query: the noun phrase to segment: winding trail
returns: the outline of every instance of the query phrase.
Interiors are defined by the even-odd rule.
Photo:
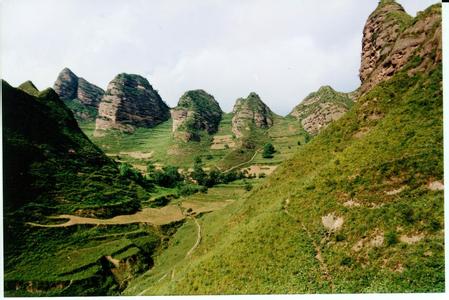
[[[194,216],[189,216],[188,218],[192,219],[195,223],[197,227],[197,239],[195,243],[190,250],[186,253],[185,258],[189,257],[198,246],[200,244],[201,240],[201,227],[197,220]],[[166,273],[159,279],[155,282],[157,283],[161,282],[163,279],[170,275],[170,281],[174,280],[175,274],[175,269],[176,265],[171,270]],[[152,288],[152,286],[151,286],[139,293],[137,296],[141,296],[145,294],[146,292]]]
[[[294,216],[288,211],[288,206],[290,202],[290,198],[287,198],[284,203],[283,210],[286,214],[297,222],[301,224],[301,226],[311,241],[314,247],[316,253],[315,257],[318,261],[320,265],[320,268],[322,272],[325,279],[329,282],[332,292],[333,294],[335,290],[335,288],[332,276],[329,271],[328,267],[324,259],[321,251],[321,247],[314,241],[312,236],[310,232],[306,227],[303,222],[298,219]]]
[[[257,149],[254,154],[251,158],[251,159],[247,161],[236,165],[222,172],[225,173],[229,172],[235,169],[245,165],[252,162],[255,158],[258,153],[263,149],[261,148],[259,149]]]
[[[185,257],[187,258],[187,257],[191,255],[193,251],[197,248],[201,240],[201,227],[196,218],[194,217],[192,217],[192,218],[196,224],[197,228],[197,239],[195,243],[192,248],[188,251]]]

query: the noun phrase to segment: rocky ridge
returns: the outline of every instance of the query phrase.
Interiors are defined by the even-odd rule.
[[[389,78],[413,59],[416,57],[415,66],[408,72],[425,71],[435,62],[441,61],[442,57],[442,37],[441,6],[437,4],[430,7],[413,18],[407,14],[401,5],[392,0],[382,0],[377,8],[369,17],[363,30],[362,51],[360,73],[361,84],[360,92],[364,93],[380,82]]]
[[[123,73],[116,76],[108,85],[107,90],[100,103],[96,121],[95,136],[102,136],[107,130],[114,129],[124,132],[131,133],[138,127],[150,128],[170,118],[169,108],[162,100],[158,93],[143,76]]]
[[[175,137],[185,141],[196,140],[200,140],[200,131],[204,131],[210,134],[216,133],[223,113],[218,103],[214,98],[214,97],[203,90],[194,90],[185,92],[180,99],[177,106],[171,110],[171,116],[173,120],[173,132]]]
[[[309,134],[316,134],[326,127],[332,122],[339,119],[341,117],[349,110],[353,102],[351,99],[349,94],[338,92],[329,86],[322,86],[319,90],[308,95],[300,104],[295,107],[289,115],[295,117]]]
[[[257,128],[261,128],[265,129],[270,128],[273,124],[273,114],[269,107],[261,100],[258,94],[253,92],[249,94],[247,98],[241,98],[237,99],[233,109],[232,127],[232,131],[237,138],[241,138],[254,127]]]
[[[59,96],[73,112],[77,120],[85,121],[86,120],[94,120],[96,116],[99,103],[104,94],[104,90],[95,85],[90,83],[83,78],[81,78],[76,75],[68,68],[64,68],[59,74],[54,84],[54,89]]]

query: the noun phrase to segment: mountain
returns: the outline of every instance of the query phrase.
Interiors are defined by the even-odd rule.
[[[323,86],[317,91],[310,94],[295,107],[289,115],[298,119],[305,130],[311,134],[317,134],[321,130],[328,126],[332,122],[340,118],[349,110],[353,103],[349,95],[345,93],[337,92],[329,86]]]
[[[104,135],[107,130],[114,129],[124,132],[132,132],[138,127],[150,128],[170,118],[170,113],[169,108],[162,100],[158,93],[143,76],[123,73],[118,75],[108,84],[108,88],[99,105],[98,116],[96,120],[96,135]]]
[[[39,93],[29,81],[18,90],[2,80],[3,136],[3,188],[5,289],[9,295],[79,295],[105,294],[117,289],[112,273],[128,272],[132,274],[148,267],[150,254],[146,244],[158,242],[159,238],[152,231],[140,233],[140,239],[148,239],[143,244],[139,241],[139,246],[129,240],[112,247],[101,248],[106,240],[93,238],[108,233],[110,229],[93,229],[88,226],[47,228],[45,224],[59,224],[56,220],[46,217],[51,215],[70,214],[78,217],[109,218],[119,214],[136,213],[140,208],[140,201],[148,198],[147,190],[134,179],[121,174],[118,164],[110,159],[84,135],[78,126],[73,114],[64,104],[54,90],[50,88]],[[121,249],[134,249],[126,255],[120,254],[124,264],[128,258],[134,262],[133,272],[123,266],[117,270],[105,263],[105,257]],[[32,221],[43,225],[31,225]]]
[[[28,81],[25,82],[18,86],[18,90],[19,89],[33,96],[37,96],[39,95],[39,91],[36,87],[32,82],[28,80]]]
[[[76,119],[80,121],[85,121],[94,120],[96,117],[99,103],[105,91],[97,86],[90,83],[84,79],[77,76],[68,68],[64,68],[59,74],[54,84],[54,89],[59,96],[72,111],[74,114]]]
[[[403,292],[445,292],[443,169],[443,114],[441,44],[441,3],[427,9],[413,18],[406,16],[405,20],[409,19],[386,46],[393,45],[381,61],[393,61],[399,46],[409,39],[412,32],[420,32],[421,41],[403,52],[406,61],[396,64],[393,72],[380,77],[372,77],[386,67],[381,62],[363,79],[359,97],[347,113],[324,129],[311,141],[298,149],[294,157],[285,162],[262,184],[221,211],[205,215],[199,222],[203,233],[201,242],[185,264],[176,264],[176,270],[165,269],[171,277],[151,277],[151,272],[131,283],[125,294],[155,295],[208,294],[368,293]],[[368,20],[367,25],[378,12],[402,18],[402,13],[394,1],[381,1],[376,11]],[[380,36],[390,18],[385,18],[372,32],[373,36]],[[365,48],[362,57],[366,57]]]
[[[232,132],[239,138],[249,134],[253,129],[257,128],[262,129],[266,129],[270,128],[273,124],[273,114],[270,109],[260,98],[256,93],[252,92],[248,96],[247,98],[241,98],[237,99],[233,109],[232,128]]]
[[[380,82],[393,76],[396,72],[400,70],[413,59],[419,59],[415,66],[409,70],[410,74],[417,72],[423,72],[432,67],[435,60],[441,60],[442,54],[441,26],[439,26],[441,20],[440,7],[434,6],[421,13],[414,19],[406,13],[401,5],[392,0],[382,0],[377,8],[369,17],[365,25],[363,32],[361,65],[360,68],[360,77],[362,84],[360,89],[362,93],[367,91]]]
[[[213,96],[207,93],[203,90],[194,90],[185,92],[180,99],[177,106],[171,110],[171,116],[173,120],[173,131],[176,137],[185,141],[196,140],[200,140],[200,132],[204,131],[208,134],[213,134],[217,132],[223,113],[218,103]]]

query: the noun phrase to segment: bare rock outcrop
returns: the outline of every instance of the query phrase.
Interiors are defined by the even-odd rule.
[[[203,90],[191,90],[183,94],[178,103],[178,106],[171,110],[171,116],[173,120],[173,132],[175,137],[185,141],[196,140],[200,140],[202,130],[208,134],[212,134],[217,132],[223,113],[218,103],[214,98],[214,97]]]
[[[329,86],[323,86],[317,91],[310,94],[298,105],[294,108],[290,114],[292,116],[299,120],[306,131],[311,134],[316,134],[329,125],[333,121],[337,120],[345,114],[353,104],[350,94],[338,92],[333,89]]]
[[[99,87],[76,75],[68,68],[64,68],[59,74],[57,79],[54,84],[54,89],[59,96],[72,111],[75,117],[78,121],[95,120],[100,101],[104,94],[104,90]]]
[[[377,8],[369,17],[363,30],[362,52],[360,72],[360,78],[362,82],[360,90],[362,94],[369,90],[382,81],[386,80],[409,63],[413,64],[409,72],[420,71],[424,71],[436,62],[441,61],[442,55],[441,4],[437,4],[430,7],[413,18],[406,13],[401,5],[392,0],[382,0]]]
[[[100,103],[98,111],[98,116],[96,120],[96,128],[94,134],[98,136],[104,135],[108,130],[113,129],[130,133],[134,131],[136,127],[142,127],[149,128],[167,120],[170,116],[169,108],[156,91],[144,77],[137,75],[123,73],[116,76],[108,85],[107,90]]]
[[[232,130],[236,137],[239,138],[244,136],[254,128],[261,128],[265,129],[270,128],[273,124],[273,114],[269,107],[264,103],[256,93],[252,92],[247,98],[241,98],[237,99],[233,109]]]

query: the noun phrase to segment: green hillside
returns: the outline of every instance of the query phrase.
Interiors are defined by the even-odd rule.
[[[428,72],[409,76],[406,68],[359,99],[351,111],[320,134],[309,144],[303,147],[274,174],[245,200],[231,205],[224,211],[210,214],[202,219],[203,226],[210,226],[209,237],[203,241],[189,263],[179,267],[173,279],[163,281],[153,290],[139,281],[139,287],[130,285],[130,292],[134,293],[146,289],[145,294],[223,294],[367,292],[440,292],[444,290],[444,272],[443,191],[431,188],[443,178],[443,153],[441,63]],[[213,229],[217,218],[221,220],[219,233]],[[409,68],[421,60],[417,58],[409,64]],[[329,226],[335,229],[325,229],[323,222]]]
[[[141,228],[129,225],[106,228],[89,226],[50,228],[45,225],[61,223],[47,217],[62,214],[71,214],[81,217],[109,218],[119,214],[135,213],[140,207],[140,201],[149,199],[148,187],[143,187],[133,179],[122,176],[116,163],[105,156],[99,148],[89,141],[79,128],[71,112],[51,88],[41,92],[31,90],[34,96],[14,88],[2,80],[3,129],[3,167],[4,183],[3,206],[5,227],[4,236],[5,288],[7,296],[46,295],[105,295],[120,290],[104,265],[104,255],[121,255],[121,261],[131,257],[144,267],[149,265],[148,258],[142,259],[143,252],[149,258],[153,250],[150,246],[158,243],[160,234],[151,228]],[[121,232],[121,240],[99,236]],[[133,231],[137,234],[128,237],[127,233]],[[30,223],[43,224],[43,228]]]

